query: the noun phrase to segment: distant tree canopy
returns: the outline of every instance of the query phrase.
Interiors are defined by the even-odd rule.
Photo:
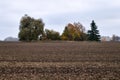
[[[83,25],[78,22],[79,23],[75,23],[73,24],[69,23],[65,28],[61,36],[61,39],[64,40],[70,40],[81,41],[86,40],[86,38],[85,29]]]
[[[41,38],[39,37],[43,34],[44,30],[44,24],[42,20],[40,19],[36,19],[32,18],[29,16],[26,15],[22,17],[20,23],[19,29],[20,31],[18,35],[20,41],[28,41],[37,40]]]
[[[45,29],[45,36],[47,40],[60,40],[60,36],[59,32],[53,30]]]
[[[85,40],[94,41],[100,41],[99,29],[98,31],[97,28],[97,27],[93,19],[93,22],[92,20],[91,26],[91,30],[88,30],[87,34],[85,31],[85,28],[80,22],[76,23],[76,22],[72,24],[70,23],[65,27],[62,34],[60,36],[60,33],[56,31],[47,29],[44,30],[44,24],[42,20],[40,19],[35,19],[27,15],[24,15],[21,19],[19,29],[20,31],[18,35],[20,41],[29,41],[44,40],[63,40],[78,41],[87,41]]]
[[[95,21],[94,23],[94,19],[91,24],[91,30],[88,30],[88,40],[91,41],[100,41],[99,29],[98,31],[97,28]]]
[[[112,38],[111,42],[112,41],[120,41],[120,37],[116,35],[113,35]]]

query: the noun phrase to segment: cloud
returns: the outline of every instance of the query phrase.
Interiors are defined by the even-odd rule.
[[[55,29],[56,30],[62,32],[62,31],[67,23],[71,22],[71,23],[80,21],[88,30],[92,19],[94,19],[98,25],[101,30],[101,34],[104,35],[111,35],[112,33],[120,35],[119,31],[118,31],[120,28],[120,14],[120,0],[13,0],[4,0],[0,2],[0,18],[1,16],[0,23],[0,39],[4,39],[5,37],[12,36],[17,36],[19,28],[19,22],[21,18],[24,14],[27,14],[32,17],[38,18],[42,18],[45,23],[45,28]],[[5,34],[4,36],[1,34]],[[109,28],[109,30],[106,29]],[[115,27],[117,28],[114,28]]]

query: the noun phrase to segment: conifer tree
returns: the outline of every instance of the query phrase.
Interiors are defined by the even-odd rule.
[[[93,19],[91,25],[91,30],[88,30],[88,40],[91,41],[100,41],[99,29],[98,31],[97,28],[95,21],[94,23],[94,21]]]

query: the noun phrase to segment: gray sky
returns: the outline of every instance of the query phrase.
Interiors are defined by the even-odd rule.
[[[120,0],[1,0],[0,5],[0,40],[5,40],[3,39],[10,36],[15,37],[19,36],[18,35],[19,29],[19,23],[22,16],[24,16],[24,14],[28,14],[28,15],[37,19],[38,18],[42,18],[44,23],[45,23],[45,28],[50,29],[52,29],[60,32],[61,33],[66,25],[69,23],[79,22],[83,24],[85,26],[86,30],[90,29],[90,24],[92,20],[95,20],[101,35],[104,36],[112,36],[112,34],[116,34],[116,35],[120,36]]]

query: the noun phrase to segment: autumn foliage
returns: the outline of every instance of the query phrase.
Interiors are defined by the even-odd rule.
[[[78,22],[79,23],[75,23],[73,24],[69,23],[65,28],[61,37],[62,40],[71,40],[78,41],[82,41],[86,39],[85,29],[83,25],[82,24]]]
[[[60,36],[60,33],[54,30],[45,29],[44,31],[44,24],[42,20],[40,19],[35,19],[29,16],[26,15],[22,17],[20,23],[19,29],[20,31],[18,35],[20,41],[30,41],[45,40],[61,40],[76,41],[87,41],[85,40],[94,41],[100,41],[99,29],[98,31],[97,28],[97,27],[94,21],[92,21],[91,26],[91,30],[88,30],[88,33],[85,32],[85,27],[79,22],[75,23],[77,22],[67,24],[64,29],[62,34]]]

